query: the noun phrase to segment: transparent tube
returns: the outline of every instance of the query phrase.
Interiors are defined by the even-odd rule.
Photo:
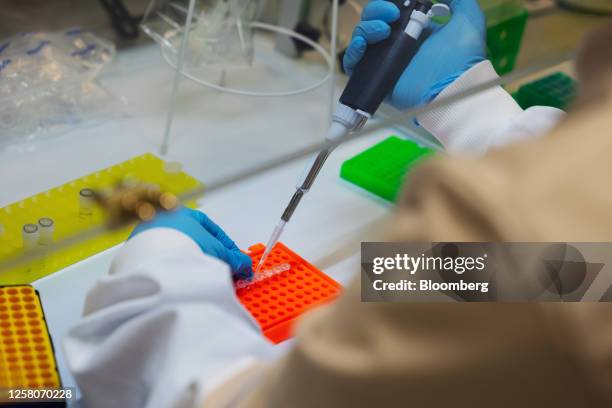
[[[45,217],[38,220],[38,227],[40,232],[39,243],[41,245],[50,245],[53,241],[54,230],[55,226],[54,222],[51,218]]]
[[[291,265],[287,263],[282,263],[284,264],[277,265],[269,269],[254,274],[253,279],[241,279],[236,282],[236,289],[243,289],[269,278],[276,276],[291,269]]]
[[[93,207],[95,202],[94,198],[94,194],[93,189],[85,188],[80,190],[79,195],[79,217],[83,220],[87,220],[91,218],[93,211]]]
[[[22,233],[23,249],[27,251],[34,249],[38,245],[39,241],[40,233],[38,226],[34,224],[25,224],[22,229]]]

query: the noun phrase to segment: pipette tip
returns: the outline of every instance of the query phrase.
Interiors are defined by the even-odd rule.
[[[264,261],[264,257],[263,254],[256,268],[254,273],[255,275],[259,274],[262,268]]]
[[[281,220],[274,230],[266,246],[266,248],[259,262],[255,271],[256,274],[260,272],[268,256],[276,244],[278,242],[286,224],[287,221]]]

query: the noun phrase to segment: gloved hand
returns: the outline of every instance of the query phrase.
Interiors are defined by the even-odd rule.
[[[432,23],[432,27],[428,30],[430,35],[421,46],[418,52],[399,80],[391,94],[386,101],[396,108],[402,110],[429,103],[462,74],[474,65],[484,60],[486,53],[486,25],[484,15],[476,0],[451,0],[450,5],[452,16],[449,22],[443,25]],[[365,53],[368,44],[374,44],[387,38],[390,34],[390,23],[399,19],[399,9],[394,3],[382,0],[373,0],[363,9],[362,20],[354,31],[352,40],[347,50],[343,61],[346,72],[350,74]]]
[[[170,228],[181,232],[188,236],[199,245],[203,252],[226,262],[230,267],[233,275],[237,278],[251,278],[253,274],[251,258],[245,254],[241,252],[234,242],[227,236],[225,232],[206,215],[202,212],[184,207],[175,211],[159,213],[152,221],[142,223],[135,228],[129,239],[144,231],[156,228]]]

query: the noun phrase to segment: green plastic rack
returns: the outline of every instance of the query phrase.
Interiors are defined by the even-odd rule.
[[[561,109],[566,110],[575,98],[577,92],[576,81],[570,77],[560,72],[551,75],[521,86],[514,96],[520,106],[524,109],[534,106],[549,106]]]
[[[487,22],[487,40],[488,56],[499,75],[507,74],[513,70],[520,50],[523,36],[528,18],[528,11],[517,2],[503,2],[492,6],[487,6],[483,4],[483,10],[485,14]]]
[[[488,57],[494,66],[498,74],[502,75],[510,72],[514,69],[518,55],[520,51],[523,37],[529,14],[527,10],[523,6],[521,1],[514,0],[478,0],[486,17],[487,31],[487,51]],[[434,21],[440,24],[445,24],[451,19],[448,17],[435,17]]]
[[[411,141],[401,139],[396,136],[392,136],[366,150],[354,157],[344,162],[341,168],[340,177],[388,201],[395,201],[400,189],[405,175],[415,164],[424,158],[433,154],[433,149],[422,147]]]

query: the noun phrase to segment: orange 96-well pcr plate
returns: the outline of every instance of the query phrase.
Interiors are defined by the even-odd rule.
[[[237,295],[240,301],[252,315],[259,324],[265,336],[276,344],[292,337],[292,328],[296,320],[307,311],[313,308],[329,302],[337,297],[341,290],[341,285],[309,263],[281,243],[277,243],[263,266],[262,271],[268,271],[275,267],[288,264],[291,268],[264,279],[255,279],[249,286],[237,288]],[[253,259],[253,267],[256,267],[265,249],[264,244],[257,244],[249,248],[247,254]]]

